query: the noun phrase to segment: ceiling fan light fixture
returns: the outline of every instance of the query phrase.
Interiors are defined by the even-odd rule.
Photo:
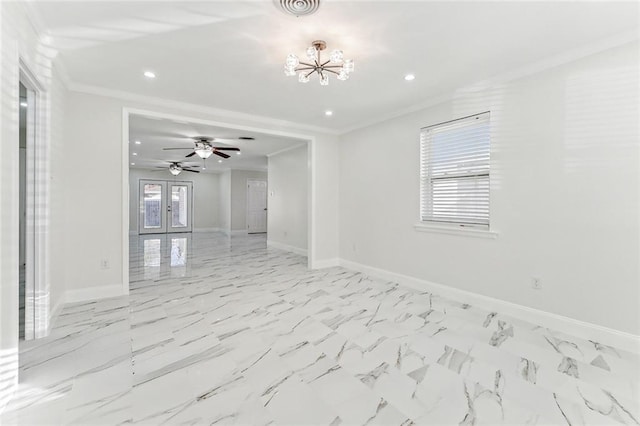
[[[202,145],[204,146],[198,147],[195,151],[196,153],[200,158],[205,159],[209,158],[213,153],[213,150],[211,146],[207,145]]]
[[[174,176],[176,176],[180,174],[182,170],[182,168],[178,165],[174,163],[172,163],[171,165],[170,163],[169,169],[170,173]]]

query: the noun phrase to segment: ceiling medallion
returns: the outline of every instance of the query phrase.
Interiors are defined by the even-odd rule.
[[[324,86],[329,85],[329,73],[335,74],[338,80],[344,81],[349,79],[350,75],[354,70],[354,62],[350,59],[343,59],[343,50],[333,50],[326,61],[321,60],[321,51],[326,49],[326,42],[321,40],[316,40],[306,50],[306,56],[310,62],[303,62],[295,54],[289,54],[286,59],[284,70],[286,76],[295,76],[297,73],[299,82],[304,83],[309,83],[311,74],[318,73],[320,84]]]
[[[274,2],[279,8],[282,12],[298,17],[303,16],[310,15],[314,13],[318,10],[320,4],[320,0],[274,0]]]

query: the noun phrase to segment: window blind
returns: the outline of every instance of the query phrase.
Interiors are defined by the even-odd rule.
[[[490,142],[490,112],[483,113],[427,127],[421,129],[421,221],[438,222],[489,228]]]

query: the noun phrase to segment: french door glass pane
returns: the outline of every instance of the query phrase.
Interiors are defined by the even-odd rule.
[[[188,221],[187,216],[188,212],[187,207],[188,187],[185,185],[172,185],[171,194],[172,227],[188,227]]]
[[[158,184],[144,184],[144,228],[148,229],[155,228],[161,228],[162,224],[161,216],[162,210],[162,186]]]

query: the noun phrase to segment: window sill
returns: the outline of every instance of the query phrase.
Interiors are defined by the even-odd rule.
[[[421,232],[429,232],[471,237],[489,239],[497,239],[499,233],[489,230],[470,227],[451,226],[434,224],[420,222],[415,224],[414,225],[414,230]]]

